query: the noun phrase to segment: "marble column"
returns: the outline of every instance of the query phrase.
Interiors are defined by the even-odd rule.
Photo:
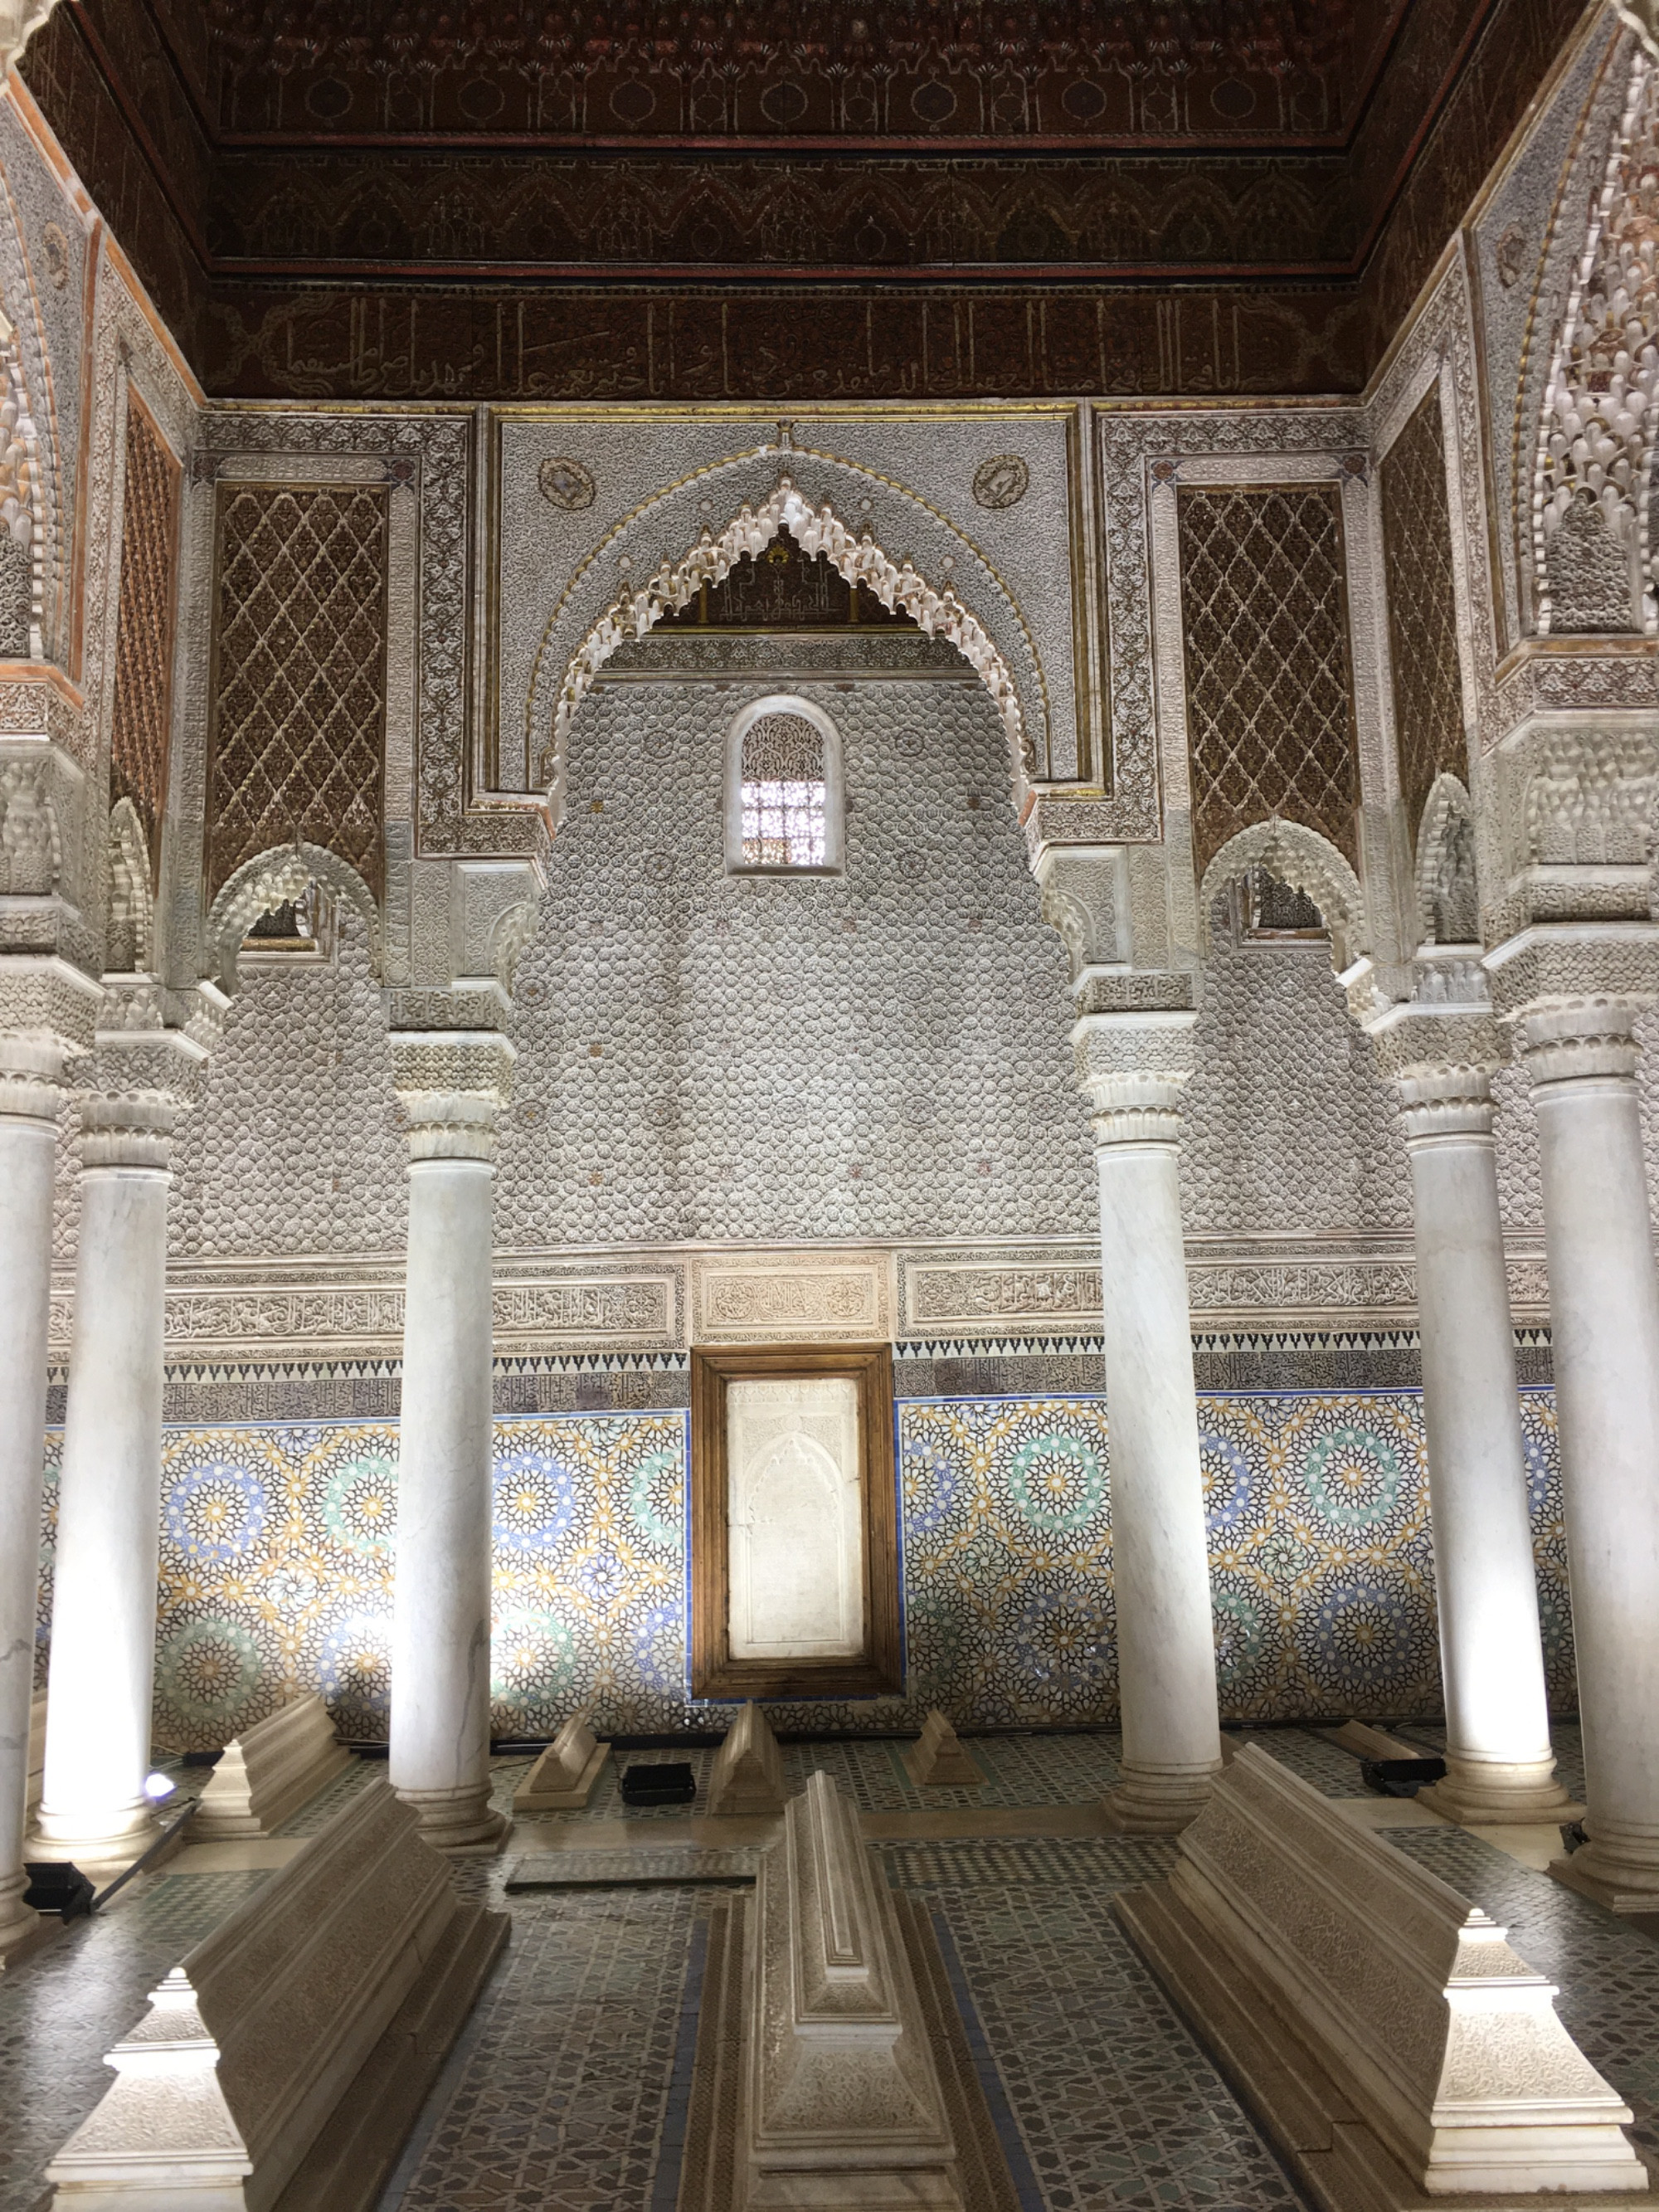
[[[1108,1797],[1109,1810],[1127,1832],[1176,1834],[1204,1806],[1220,1762],[1213,1634],[1178,1170],[1181,1095],[1191,1069],[1193,1013],[1174,1011],[1138,1016],[1085,1012],[1073,1032],[1080,1078],[1095,1109],[1102,1244],[1103,1325],[1109,1449],[1113,1561],[1123,1747],[1120,1781]]]
[[[64,1054],[53,1039],[0,1036],[0,1283],[6,1285],[8,1352],[0,1366],[0,1960],[40,1933],[41,1918],[25,1903],[24,1840],[37,1602],[47,1369],[54,1172]]]
[[[480,1851],[496,1848],[508,1824],[489,1807],[492,1497],[492,1204],[496,1116],[509,1081],[513,1047],[497,1033],[409,1032],[391,1037],[394,1080],[408,1120],[410,1198],[397,1544],[392,1644],[390,1782],[416,1812],[425,1840],[445,1851]]]
[[[31,1856],[70,1859],[95,1874],[129,1861],[145,1847],[155,1824],[143,1784],[149,1771],[159,1534],[167,1201],[176,1101],[162,1091],[84,1097],[81,1107],[80,1210],[70,1362],[59,1489],[45,1773]]]
[[[1638,1098],[1636,1019],[1653,1003],[1659,968],[1650,932],[1591,926],[1531,928],[1487,957],[1496,996],[1501,993],[1528,1077],[1539,1132],[1556,1389],[1590,1841],[1551,1870],[1615,1911],[1659,1911],[1659,1295]],[[1583,988],[1600,976],[1611,988]]]
[[[1390,1043],[1396,1048],[1394,1080],[1413,1176],[1416,1270],[1431,1520],[1447,1734],[1447,1778],[1419,1794],[1435,1808],[1463,1823],[1559,1822],[1568,1798],[1554,1779],[1516,1366],[1498,1197],[1491,1080],[1500,1043],[1489,1012],[1456,1018],[1483,1032],[1492,1058],[1479,1064],[1398,1063],[1398,1045],[1413,1042],[1409,1012],[1402,1036],[1379,1038],[1386,1066]]]

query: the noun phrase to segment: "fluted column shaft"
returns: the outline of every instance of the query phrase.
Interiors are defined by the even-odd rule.
[[[58,1519],[45,1779],[33,1851],[98,1868],[134,1856],[155,1824],[144,1784],[149,1767],[158,1565],[167,1201],[173,1102],[151,1095],[89,1097],[82,1103],[80,1209],[74,1317]]]
[[[53,1189],[62,1054],[52,1046],[29,1038],[0,1038],[0,1283],[6,1285],[8,1353],[0,1364],[0,1957],[39,1934],[40,1917],[23,1902],[26,1808],[36,1624],[48,1348]]]
[[[1415,1066],[1395,1078],[1413,1179],[1417,1283],[1433,1543],[1447,1734],[1447,1778],[1421,1795],[1437,1808],[1463,1822],[1548,1821],[1567,1801],[1553,1773],[1516,1375],[1498,1198],[1489,1067]]]
[[[1095,1108],[1102,1243],[1103,1328],[1109,1444],[1113,1556],[1123,1748],[1120,1780],[1107,1802],[1120,1826],[1133,1833],[1176,1833],[1202,1808],[1220,1761],[1213,1633],[1178,1170],[1180,1104],[1194,1017],[1172,1012],[1152,1017],[1085,1016],[1073,1033],[1080,1069]]]
[[[410,1121],[410,1201],[398,1528],[392,1645],[391,1784],[417,1814],[425,1838],[441,1850],[489,1849],[507,1825],[489,1808],[491,1575],[492,1348],[492,1202],[496,1113],[509,1073],[512,1048],[502,1036],[393,1036],[393,1073]]]
[[[1611,995],[1532,1003],[1515,1018],[1518,1048],[1531,1081],[1540,1139],[1556,1383],[1590,1843],[1552,1870],[1616,1910],[1659,1911],[1659,1271],[1656,1270],[1638,1098],[1635,1021],[1648,997]]]

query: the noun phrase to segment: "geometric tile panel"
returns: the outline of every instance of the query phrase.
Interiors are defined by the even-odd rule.
[[[1265,1723],[1350,1713],[1432,1719],[1441,1705],[1421,1395],[1418,1392],[1223,1394],[1199,1399],[1223,1717]],[[1118,1711],[1106,1411],[1098,1397],[908,1401],[896,1416],[908,1679],[904,1702],[778,1709],[779,1725],[888,1728],[940,1705],[960,1723],[1007,1726],[1109,1725]],[[297,1691],[320,1690],[346,1736],[371,1741],[386,1734],[398,1439],[395,1423],[309,1423],[165,1431],[155,1740],[172,1751],[215,1747]],[[686,1657],[685,1414],[678,1411],[498,1419],[495,1429],[493,1729],[501,1736],[545,1736],[583,1702],[604,1731],[652,1732],[720,1723],[724,1716],[690,1699]],[[1573,1710],[1572,1646],[1553,1393],[1530,1389],[1521,1396],[1547,1664],[1553,1705]],[[59,1439],[49,1437],[38,1667],[44,1680]]]

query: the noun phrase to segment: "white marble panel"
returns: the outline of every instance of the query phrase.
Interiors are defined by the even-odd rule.
[[[857,1385],[846,1376],[734,1379],[726,1393],[728,1486],[730,1648],[733,1659],[856,1657],[864,1646],[861,1509]]]

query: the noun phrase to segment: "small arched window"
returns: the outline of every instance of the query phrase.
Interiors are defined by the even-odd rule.
[[[834,872],[842,863],[841,756],[838,733],[826,714],[804,700],[776,696],[755,702],[742,712],[731,729],[727,761],[726,856],[729,871],[746,872]]]

